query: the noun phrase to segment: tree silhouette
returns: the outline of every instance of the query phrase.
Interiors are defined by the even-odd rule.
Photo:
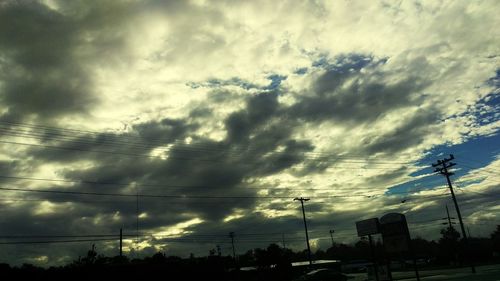
[[[491,240],[493,245],[492,244],[493,251],[497,253],[498,254],[500,254],[500,225],[497,225],[496,229],[490,236]]]
[[[213,279],[222,281],[239,280],[250,281],[263,280],[284,281],[294,280],[303,274],[307,268],[297,268],[291,266],[291,261],[307,261],[307,251],[300,251],[294,252],[290,249],[285,249],[275,244],[270,244],[267,248],[249,250],[244,254],[239,256],[239,267],[257,266],[258,270],[239,270],[235,266],[233,257],[219,255],[215,249],[203,257],[191,255],[185,258],[174,256],[168,256],[163,252],[159,252],[151,256],[130,260],[125,256],[106,257],[97,253],[95,246],[85,252],[86,255],[71,263],[64,266],[53,267],[46,269],[28,264],[20,266],[10,266],[6,264],[0,264],[0,275],[3,280],[25,279],[32,280],[72,280],[78,278],[91,280],[97,276],[101,279],[120,280],[140,280],[155,276],[168,276],[168,280],[196,280]],[[441,238],[436,242],[418,238],[412,239],[418,259],[424,258],[428,264],[422,266],[439,266],[460,260],[462,246],[459,234],[452,226],[441,230]],[[318,250],[315,256],[319,259],[336,259],[346,263],[370,259],[369,245],[365,239],[360,239],[357,243],[353,244],[336,243],[326,251]],[[479,264],[484,263],[498,262],[500,250],[500,225],[487,238],[476,237],[471,240],[472,249],[470,253]],[[379,258],[383,258],[383,245],[377,241],[376,245]]]
[[[459,254],[458,248],[459,250],[459,242],[460,234],[456,229],[451,226],[441,230],[440,232],[442,236],[439,240],[440,252],[440,258],[448,262],[457,262]]]

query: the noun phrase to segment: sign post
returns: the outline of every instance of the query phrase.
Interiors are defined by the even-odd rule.
[[[375,276],[376,281],[379,281],[378,266],[376,259],[376,258],[371,235],[376,234],[380,232],[380,227],[378,218],[371,218],[373,219],[369,219],[361,221],[356,222],[356,230],[357,228],[358,237],[367,236],[368,236],[370,248]]]

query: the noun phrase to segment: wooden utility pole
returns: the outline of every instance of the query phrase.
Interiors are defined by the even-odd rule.
[[[435,167],[435,171],[445,176],[450,190],[455,207],[457,215],[459,220],[460,226],[466,249],[467,249],[466,253],[470,255],[470,248],[468,244],[467,234],[466,233],[461,214],[453,188],[450,178],[450,176],[454,174],[453,172],[449,172],[448,169],[456,165],[456,163],[449,162],[454,159],[454,155],[450,154],[450,158],[445,158],[442,160],[438,160],[436,164],[432,164],[432,167]],[[472,272],[474,273],[476,272],[474,264],[471,257],[469,256],[471,267]]]
[[[307,248],[308,252],[309,264],[312,265],[312,261],[311,252],[309,241],[307,225],[304,206],[304,201],[308,201],[311,199],[307,198],[299,197],[301,198],[294,198],[294,201],[300,201],[301,203],[302,210],[303,216],[304,225],[305,229],[306,239]]]

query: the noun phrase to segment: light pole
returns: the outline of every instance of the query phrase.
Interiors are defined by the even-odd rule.
[[[330,230],[329,231],[331,238],[332,243],[332,247],[334,247],[334,241],[333,236],[334,230],[332,229]]]
[[[304,201],[308,201],[311,199],[307,198],[299,197],[301,198],[295,198],[292,200],[296,201],[300,201],[301,203],[302,210],[303,216],[304,225],[305,229],[306,239],[307,248],[308,252],[309,264],[312,265],[311,251],[309,242],[307,225],[304,206]]]

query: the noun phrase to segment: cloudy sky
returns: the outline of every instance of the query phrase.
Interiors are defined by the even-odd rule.
[[[329,247],[331,228],[337,242],[352,242],[356,239],[354,222],[392,212],[406,213],[412,236],[437,239],[447,203],[453,217],[457,217],[443,176],[435,174],[430,164],[454,153],[456,174],[452,178],[466,225],[473,236],[488,236],[500,221],[498,169],[500,165],[500,34],[499,1],[487,1],[183,1],[0,1],[0,237],[0,262],[48,265],[65,263],[85,254],[94,242],[99,253],[117,255],[116,237],[121,227],[126,235],[142,234],[138,237],[126,236],[125,253],[133,258],[160,250],[173,255],[205,255],[219,244],[223,254],[230,254],[228,232],[235,232],[237,253],[281,241],[283,232],[287,246],[298,250],[305,249],[300,204],[292,198],[302,196],[312,199],[305,204],[313,249]],[[93,234],[112,241],[46,244],[12,244],[12,242],[97,239]]]

